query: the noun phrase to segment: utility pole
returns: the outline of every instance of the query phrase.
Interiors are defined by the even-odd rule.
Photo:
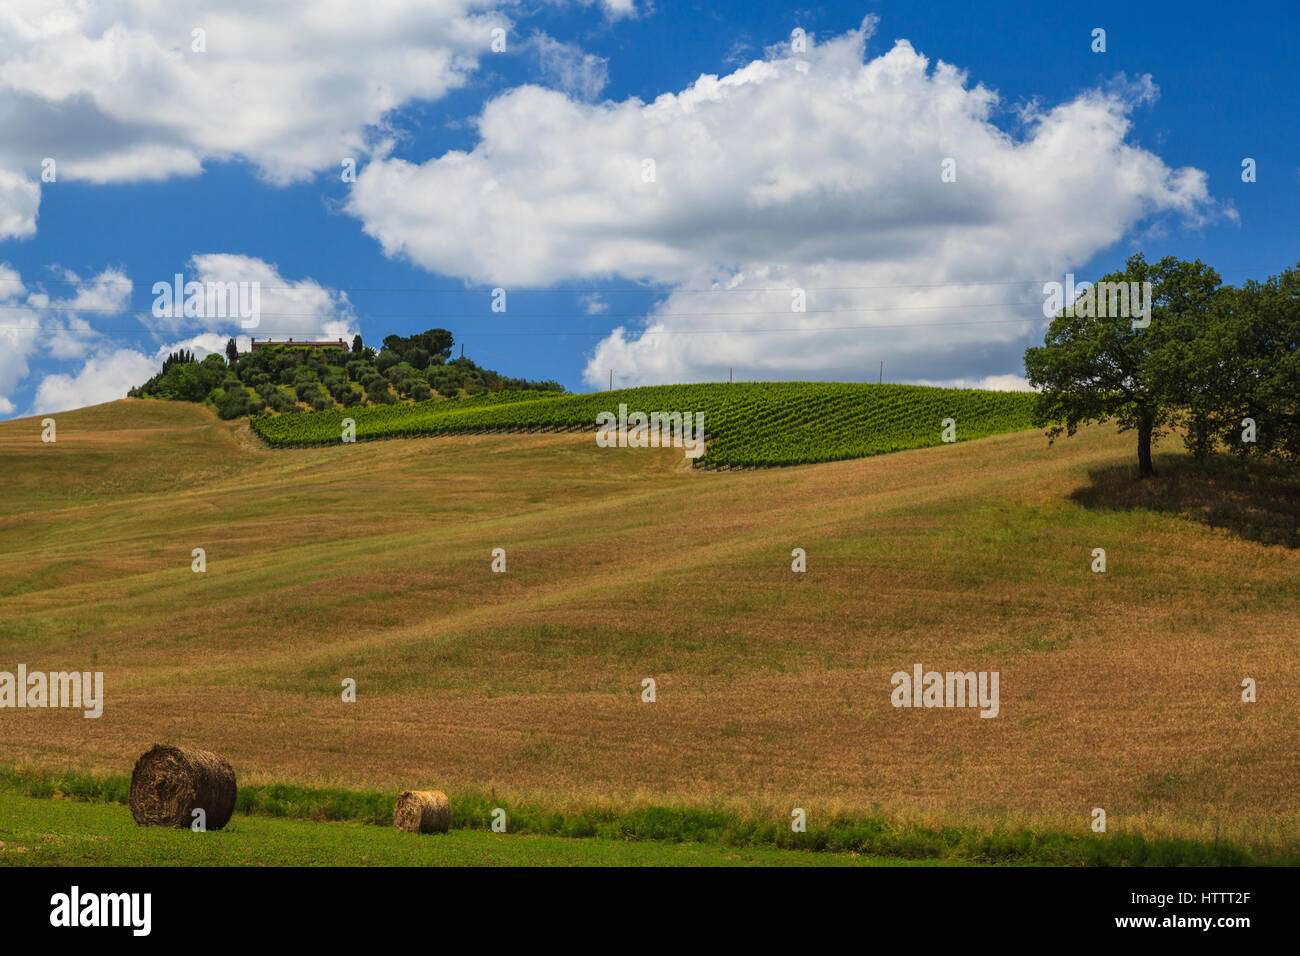
[[[883,384],[883,360],[881,360],[880,365],[880,371],[879,384]]]
[[[729,383],[734,383],[734,367],[729,370]]]
[[[609,388],[612,392],[613,386],[613,369],[610,370]]]

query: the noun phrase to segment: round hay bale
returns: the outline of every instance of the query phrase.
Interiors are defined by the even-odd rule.
[[[442,791],[416,791],[408,790],[402,792],[397,799],[394,814],[394,825],[400,830],[415,833],[444,833],[449,830],[451,819],[450,801]]]
[[[218,830],[225,826],[235,810],[237,791],[235,774],[229,762],[217,754],[200,750],[156,744],[136,761],[129,790],[129,807],[136,824],[190,828],[195,808],[205,811],[206,830]]]

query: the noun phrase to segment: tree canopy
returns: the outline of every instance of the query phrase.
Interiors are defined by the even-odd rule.
[[[170,354],[158,375],[129,392],[130,396],[209,402],[222,418],[306,408],[316,409],[430,400],[436,394],[442,398],[500,390],[534,390],[563,391],[559,383],[510,378],[480,367],[468,358],[445,361],[453,346],[450,332],[434,329],[411,337],[389,336],[382,351],[364,347],[358,334],[350,350],[315,348],[307,346],[270,346],[240,355],[229,340],[224,361],[221,354],[210,354],[200,363],[188,349]]]
[[[1028,381],[1041,391],[1035,418],[1053,440],[1063,432],[1072,435],[1084,423],[1115,420],[1122,431],[1137,430],[1139,473],[1144,477],[1154,474],[1151,443],[1172,428],[1184,428],[1187,447],[1201,459],[1214,447],[1225,443],[1242,454],[1276,452],[1293,456],[1300,450],[1296,403],[1300,388],[1297,348],[1300,331],[1299,275],[1292,269],[1264,283],[1247,283],[1240,289],[1222,286],[1218,272],[1200,261],[1188,262],[1169,256],[1151,265],[1141,253],[1129,257],[1124,272],[1107,274],[1096,285],[1060,310],[1047,329],[1043,346],[1028,349],[1024,357]],[[1104,283],[1126,283],[1131,290],[1150,282],[1150,313],[1142,316],[1132,302],[1118,310],[1094,292]],[[1258,424],[1256,434],[1238,433],[1247,418]]]

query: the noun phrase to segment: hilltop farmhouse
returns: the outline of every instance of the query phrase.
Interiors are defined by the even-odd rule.
[[[250,351],[254,352],[262,348],[285,346],[307,348],[330,348],[342,351],[350,351],[350,346],[341,338],[336,341],[296,341],[290,337],[287,341],[264,340],[260,342],[254,338],[251,342]]]

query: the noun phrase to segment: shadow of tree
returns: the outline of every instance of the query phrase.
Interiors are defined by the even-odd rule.
[[[1227,455],[1214,456],[1202,466],[1189,457],[1165,454],[1155,459],[1156,476],[1138,481],[1136,466],[1114,466],[1089,472],[1091,484],[1073,491],[1071,498],[1089,509],[1144,510],[1177,515],[1216,528],[1225,528],[1238,536],[1264,544],[1300,548],[1300,472],[1279,464],[1244,463]]]

